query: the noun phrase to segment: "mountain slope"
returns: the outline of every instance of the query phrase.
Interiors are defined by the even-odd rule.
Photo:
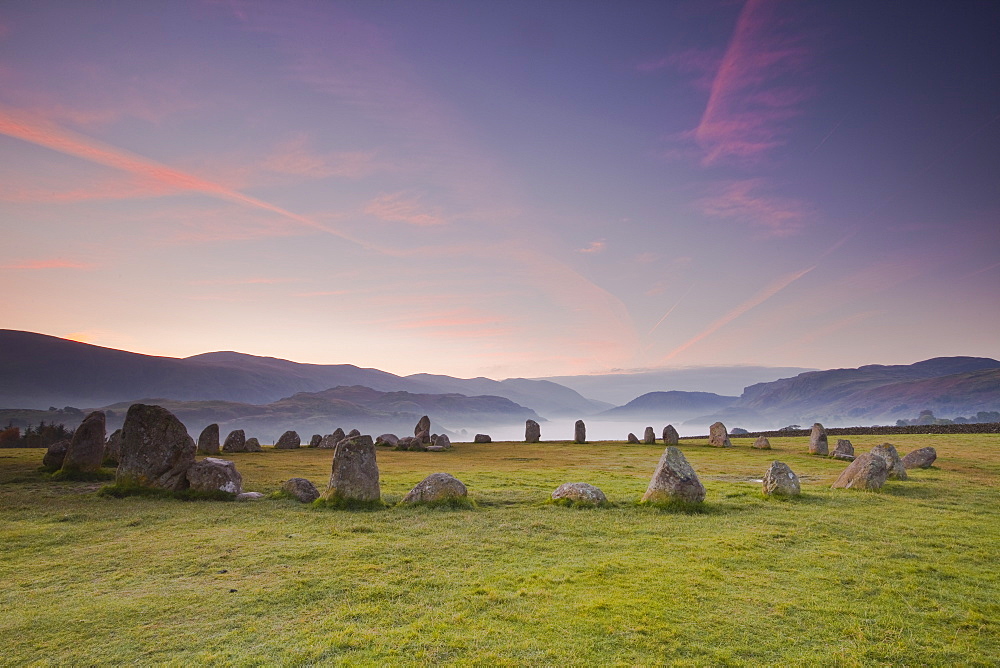
[[[623,405],[601,413],[600,417],[609,419],[645,416],[656,417],[662,420],[675,420],[720,410],[735,403],[740,398],[735,396],[724,396],[712,393],[701,392],[659,391],[642,395]]]

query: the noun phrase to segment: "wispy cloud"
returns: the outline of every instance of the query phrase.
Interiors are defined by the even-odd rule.
[[[68,269],[87,270],[94,269],[96,264],[83,262],[62,258],[44,258],[36,259],[24,260],[10,264],[0,265],[1,269],[26,270]]]
[[[707,104],[698,125],[691,134],[704,153],[702,164],[709,165],[725,161],[754,161],[784,142],[787,121],[800,113],[800,105],[811,95],[807,87],[788,85],[786,78],[802,71],[808,59],[809,51],[803,44],[802,37],[791,30],[786,16],[787,6],[779,0],[747,0],[740,14],[733,34],[713,80]]]
[[[748,300],[739,305],[711,324],[704,330],[676,348],[661,359],[661,364],[671,360],[681,353],[718,331],[752,309],[770,299],[793,283],[807,274],[815,268],[815,266],[781,277],[767,286]]]
[[[328,178],[332,176],[356,179],[372,174],[376,168],[374,152],[342,152],[320,153],[310,148],[308,138],[303,134],[299,134],[279,144],[271,154],[267,156],[261,165],[262,170],[273,173],[316,179]]]
[[[438,207],[429,207],[424,204],[419,196],[406,192],[398,192],[379,196],[368,203],[364,210],[366,214],[391,222],[399,222],[419,226],[433,226],[445,224],[449,222]]]
[[[695,206],[705,215],[746,223],[760,230],[768,236],[779,237],[790,236],[800,231],[804,225],[808,215],[808,207],[798,200],[767,194],[767,185],[763,179],[744,179],[727,183],[718,187],[714,193],[696,201]]]
[[[597,254],[603,252],[607,246],[607,240],[601,239],[590,242],[586,247],[577,249],[576,252],[583,254]]]

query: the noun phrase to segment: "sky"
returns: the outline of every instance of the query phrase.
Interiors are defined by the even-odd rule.
[[[498,378],[731,364],[824,368],[906,363],[946,355],[1000,356],[1000,2],[856,0],[486,1],[244,2],[240,0],[88,3],[5,0],[0,11],[0,325],[143,353],[180,357],[224,349],[314,363],[349,363],[404,374],[426,372]]]

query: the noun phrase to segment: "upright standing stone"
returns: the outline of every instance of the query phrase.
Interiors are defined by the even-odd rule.
[[[295,430],[290,430],[283,433],[279,439],[275,444],[275,449],[298,449],[301,445],[301,439]]]
[[[343,439],[334,449],[331,475],[329,480],[328,487],[322,498],[329,501],[344,501],[375,502],[380,499],[379,474],[374,443],[370,436],[357,436]]]
[[[818,422],[812,426],[809,445],[809,453],[817,455],[826,456],[829,454],[828,440],[825,428]]]
[[[253,453],[264,452],[261,445],[256,437],[253,437],[246,440],[244,447],[244,452]]]
[[[103,460],[106,440],[105,425],[105,414],[101,411],[94,411],[87,416],[75,431],[68,447],[62,464],[61,471],[69,473],[93,473],[99,471]]]
[[[429,442],[431,423],[429,416],[423,415],[418,421],[414,428],[414,436],[417,437],[421,436],[421,432],[425,432],[426,436],[422,438],[422,442],[425,443]]]
[[[881,489],[885,482],[888,472],[888,468],[884,459],[871,453],[864,453],[851,462],[834,483],[831,488],[839,488],[865,490],[872,491]]]
[[[121,439],[122,429],[117,429],[109,436],[104,448],[103,462],[105,466],[117,467],[120,460],[121,446]]]
[[[525,425],[525,442],[532,443],[538,443],[540,440],[540,424],[532,419],[527,419]]]
[[[762,481],[763,493],[768,496],[774,495],[779,496],[798,496],[800,493],[800,482],[796,474],[784,463],[777,461],[773,461],[764,476]]]
[[[771,445],[768,438],[762,435],[761,434],[754,442],[751,447],[757,449],[771,449]]]
[[[655,432],[651,426],[645,428],[644,434],[643,443],[649,445],[654,445],[656,442]]]
[[[836,446],[831,456],[836,459],[848,461],[853,461],[855,455],[853,445],[849,439],[838,439]]]
[[[583,420],[577,420],[575,424],[574,433],[574,439],[576,443],[586,443],[586,428],[585,424]]]
[[[246,452],[246,439],[244,430],[233,430],[228,434],[222,447],[223,452]]]
[[[885,460],[887,467],[887,478],[904,481],[908,478],[906,470],[896,449],[891,443],[883,443],[871,449],[871,454],[880,457]]]
[[[639,444],[640,442],[636,435],[635,434],[630,432],[627,436],[627,442],[630,444]]]
[[[122,451],[116,477],[117,482],[176,491],[186,489],[188,485],[186,474],[195,461],[196,445],[184,426],[170,411],[155,405],[133,404],[128,410],[122,430]]]
[[[323,436],[319,434],[314,434],[311,438],[308,447],[311,448],[317,448],[322,440]]]
[[[905,469],[924,468],[922,469],[930,468],[936,459],[936,452],[935,448],[929,446],[912,451],[902,458],[902,463]]]
[[[727,429],[722,422],[716,422],[710,426],[709,445],[716,447],[723,447],[728,448],[732,446]]]
[[[679,434],[672,424],[669,424],[663,428],[662,437],[664,445],[677,445],[679,442]]]
[[[646,492],[642,498],[642,502],[663,503],[674,501],[680,501],[692,503],[702,502],[706,494],[705,488],[700,482],[695,472],[679,449],[673,446],[668,446],[665,450],[660,459]]]
[[[202,431],[199,437],[197,447],[197,454],[214,455],[219,454],[220,444],[220,429],[216,422],[205,427]]]

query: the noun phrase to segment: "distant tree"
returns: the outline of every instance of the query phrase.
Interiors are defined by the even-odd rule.
[[[749,431],[745,429],[738,427],[735,427],[729,430],[730,435],[744,435],[749,433]]]
[[[789,425],[778,430],[779,431],[795,431],[803,429],[800,425],[794,424],[793,425]]]
[[[0,447],[15,447],[20,443],[21,435],[19,427],[10,426],[0,431]]]

